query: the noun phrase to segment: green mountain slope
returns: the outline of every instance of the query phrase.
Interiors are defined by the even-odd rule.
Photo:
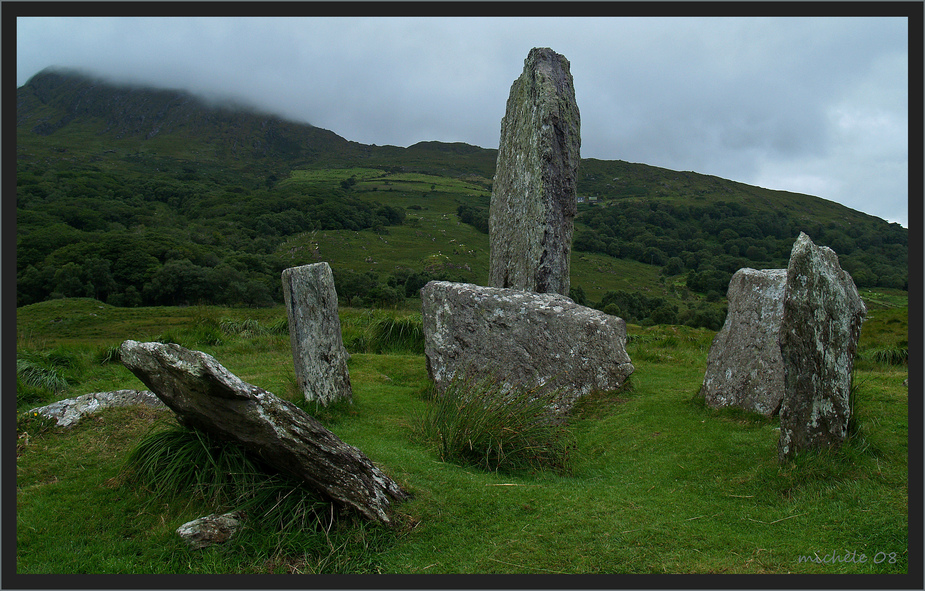
[[[183,92],[114,85],[73,72],[46,70],[17,90],[17,303],[21,305],[61,296],[92,297],[118,305],[232,304],[265,305],[281,301],[279,274],[285,267],[325,260],[333,266],[340,296],[349,304],[397,304],[416,293],[422,282],[436,277],[485,283],[488,263],[487,211],[497,151],[458,143],[422,142],[409,147],[359,145],[323,129],[230,105],[212,104]],[[625,162],[584,159],[579,169],[579,205],[572,266],[574,296],[637,321],[673,321],[714,325],[729,276],[736,268],[784,266],[795,235],[804,230],[818,243],[832,246],[860,287],[906,289],[908,232],[899,226],[815,197],[758,188],[715,177]]]

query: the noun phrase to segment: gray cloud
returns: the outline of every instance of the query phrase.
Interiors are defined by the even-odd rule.
[[[356,142],[406,146],[424,140],[459,141],[496,148],[508,93],[531,46],[549,46],[570,59],[582,121],[582,157],[618,159],[704,173],[771,188],[810,193],[908,226],[908,102],[908,41],[905,18],[411,18],[59,18],[19,18],[17,29],[17,84],[49,65],[79,67],[117,79],[185,89],[213,97],[228,97],[331,130]]]

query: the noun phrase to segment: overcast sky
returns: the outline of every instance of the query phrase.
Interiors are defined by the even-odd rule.
[[[581,157],[644,163],[676,170],[699,172],[759,186],[816,195],[908,227],[908,37],[905,17],[767,18],[483,17],[219,18],[155,18],[17,18],[17,87],[47,66],[74,67],[115,78],[241,100],[291,119],[307,122],[359,143],[406,146],[428,139],[497,148],[508,93],[531,47],[550,47],[570,60],[581,121]]]

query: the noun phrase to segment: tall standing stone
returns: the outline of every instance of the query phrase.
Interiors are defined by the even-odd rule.
[[[770,416],[778,412],[784,393],[784,372],[779,341],[779,335],[787,273],[787,269],[774,269],[758,270],[743,267],[732,276],[727,293],[728,311],[725,323],[712,342],[707,361],[707,366],[701,391],[707,405],[713,408],[734,407]]]
[[[283,294],[287,310],[290,336],[296,379],[305,399],[325,405],[340,399],[352,400],[352,389],[347,364],[349,356],[343,344],[338,312],[338,301],[331,269],[327,262],[318,263],[285,269],[282,273]]]
[[[577,173],[580,156],[580,120],[568,59],[547,48],[534,48],[529,52],[522,74],[512,85],[502,125],[500,142],[490,207],[489,227],[490,243],[489,286],[545,293],[569,294],[570,255],[573,231],[573,219],[577,212]]]
[[[780,411],[781,432],[778,447],[779,459],[785,462],[801,451],[810,448],[837,447],[845,440],[851,414],[850,395],[854,358],[866,308],[850,275],[841,269],[836,253],[826,247],[818,247],[802,232],[793,246],[787,272],[787,278],[779,340],[784,367],[784,396]]]

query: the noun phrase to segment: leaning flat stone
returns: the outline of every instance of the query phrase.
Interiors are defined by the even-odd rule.
[[[410,496],[378,468],[358,449],[345,443],[300,408],[256,386],[244,382],[205,353],[186,349],[178,345],[153,342],[144,343],[128,340],[121,345],[121,362],[176,413],[178,421],[186,426],[206,432],[221,439],[234,442],[280,471],[304,482],[333,501],[356,509],[370,519],[386,523],[391,522],[388,512],[391,501],[401,501]]]
[[[150,391],[125,389],[115,391],[91,393],[63,400],[41,407],[30,409],[29,413],[37,413],[47,418],[56,420],[56,426],[69,427],[77,423],[83,416],[97,412],[105,408],[131,406],[145,406],[157,408],[165,408],[164,404]]]
[[[560,415],[568,412],[578,398],[595,391],[608,391],[618,389],[634,370],[625,348],[626,339],[625,324],[622,319],[577,304],[565,296],[477,286],[471,284],[434,281],[427,284],[421,291],[427,369],[438,390],[444,390],[457,374],[469,376],[491,376],[511,386],[537,387],[561,390],[553,412]]]
[[[529,52],[521,75],[512,85],[501,127],[501,135],[490,204],[489,221],[490,256],[489,284],[494,287],[568,295],[570,283],[570,255],[573,232],[573,219],[577,212],[577,174],[580,158],[580,119],[568,59],[547,48],[534,48]]]
[[[305,399],[325,405],[338,400],[352,401],[352,390],[347,363],[349,356],[343,344],[338,311],[338,300],[334,284],[333,274],[327,262],[288,268],[282,272],[282,286],[288,317],[289,331],[296,379]]]
[[[817,246],[802,232],[793,247],[787,271],[787,280],[779,339],[784,367],[784,396],[780,410],[781,432],[778,447],[779,459],[785,462],[804,449],[840,446],[847,436],[848,423],[851,415],[850,392],[854,359],[866,308],[850,275],[841,269],[836,255],[830,248]]]
[[[727,292],[728,312],[724,325],[713,340],[708,356],[701,394],[710,408],[734,407],[768,416],[778,413],[784,391],[784,369],[778,339],[782,314],[787,271],[783,269],[757,270],[743,267],[732,276]]]

